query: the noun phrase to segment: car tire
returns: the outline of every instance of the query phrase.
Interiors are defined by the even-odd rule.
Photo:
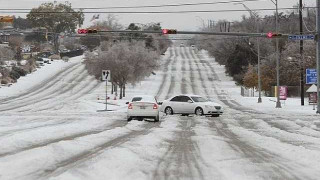
[[[199,107],[195,109],[195,113],[197,116],[201,116],[205,113],[203,113],[203,109]]]
[[[221,115],[217,114],[213,114],[212,117],[219,117]]]
[[[155,122],[159,122],[159,115],[157,116],[155,116],[154,119]]]
[[[128,122],[132,120],[132,117],[128,117],[127,120]]]
[[[173,109],[170,107],[166,107],[165,110],[165,114],[168,115],[172,115],[173,113]]]

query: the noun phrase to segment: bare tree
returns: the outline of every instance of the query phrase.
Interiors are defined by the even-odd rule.
[[[102,69],[107,69],[111,70],[112,77],[112,83],[117,84],[120,88],[120,98],[122,98],[125,93],[124,89],[126,84],[130,83],[134,84],[142,80],[146,77],[150,75],[153,71],[159,67],[159,55],[154,51],[150,51],[149,49],[145,48],[145,44],[142,42],[121,42],[111,45],[113,46],[107,45],[106,51],[100,51],[98,57],[88,54],[86,62],[90,69],[89,73],[93,74],[97,77],[100,77]]]

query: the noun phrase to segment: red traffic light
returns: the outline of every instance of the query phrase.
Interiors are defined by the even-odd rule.
[[[272,32],[268,32],[267,35],[268,38],[272,38],[273,34]]]
[[[281,34],[277,34],[270,32],[267,33],[267,38],[275,38],[280,37],[283,35]]]
[[[177,30],[175,29],[162,29],[162,34],[177,34]]]
[[[78,29],[77,33],[78,31],[78,34],[86,34],[97,33],[99,32],[95,29]]]
[[[78,31],[78,34],[87,34],[88,33],[87,29],[78,29],[77,33]]]

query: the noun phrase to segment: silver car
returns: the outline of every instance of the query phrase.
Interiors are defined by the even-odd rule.
[[[168,115],[177,114],[187,115],[191,114],[195,114],[200,116],[203,115],[210,115],[214,117],[217,117],[223,114],[223,107],[219,104],[208,100],[198,95],[179,95],[168,99],[168,100],[163,101],[160,111],[163,112]]]

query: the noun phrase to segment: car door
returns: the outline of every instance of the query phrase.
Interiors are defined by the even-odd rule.
[[[181,96],[177,96],[173,97],[170,101],[170,105],[173,110],[174,113],[181,113],[181,106],[180,108],[181,104]]]
[[[190,97],[186,96],[182,96],[180,97],[181,101],[181,107],[180,105],[181,111],[180,109],[181,113],[191,114],[194,113],[194,107],[195,109],[194,105],[195,106],[193,101],[192,101]]]

